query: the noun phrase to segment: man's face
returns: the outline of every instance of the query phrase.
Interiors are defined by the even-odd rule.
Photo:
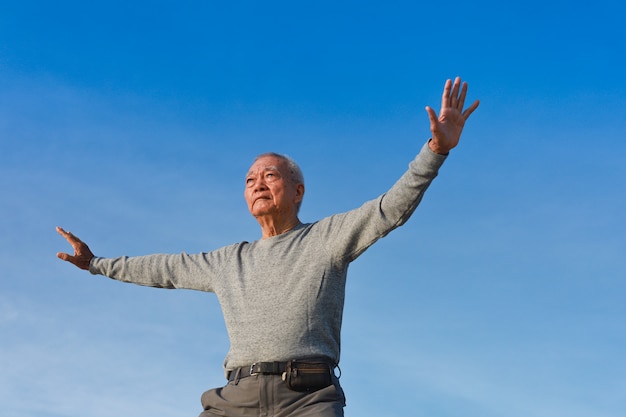
[[[286,162],[281,158],[270,156],[263,156],[254,162],[247,174],[244,194],[250,213],[255,217],[268,215],[287,218],[297,214],[297,205],[302,199],[305,187],[301,184],[294,184]]]

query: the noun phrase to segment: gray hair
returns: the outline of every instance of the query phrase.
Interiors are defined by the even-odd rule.
[[[268,152],[259,155],[255,158],[253,162],[255,162],[259,159],[263,157],[275,157],[281,159],[286,162],[290,173],[290,180],[295,184],[304,184],[304,178],[301,170],[297,163],[293,159],[286,155],[273,152]]]

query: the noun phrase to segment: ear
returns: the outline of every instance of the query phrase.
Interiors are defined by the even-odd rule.
[[[304,184],[297,184],[296,187],[295,203],[300,203],[303,199],[304,194],[305,190]]]

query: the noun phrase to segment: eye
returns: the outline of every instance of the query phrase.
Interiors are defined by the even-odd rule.
[[[245,182],[247,186],[249,186],[253,184],[255,180],[254,179],[253,177],[249,177],[247,178],[246,178]]]

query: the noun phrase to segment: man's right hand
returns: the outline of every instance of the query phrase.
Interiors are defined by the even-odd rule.
[[[67,232],[60,227],[55,228],[59,234],[64,237],[73,248],[74,250],[74,255],[69,255],[71,254],[61,252],[57,253],[57,257],[73,264],[79,268],[85,270],[89,270],[90,263],[94,256],[88,246],[77,237],[70,232]]]
[[[456,77],[453,84],[452,80],[447,80],[445,84],[442,99],[440,114],[438,115],[431,107],[427,106],[426,109],[430,122],[430,128],[432,132],[432,139],[429,143],[429,146],[432,151],[440,154],[446,154],[458,144],[465,123],[469,117],[479,105],[479,101],[477,100],[465,110],[464,105],[468,87],[467,83],[461,83],[460,77]]]

